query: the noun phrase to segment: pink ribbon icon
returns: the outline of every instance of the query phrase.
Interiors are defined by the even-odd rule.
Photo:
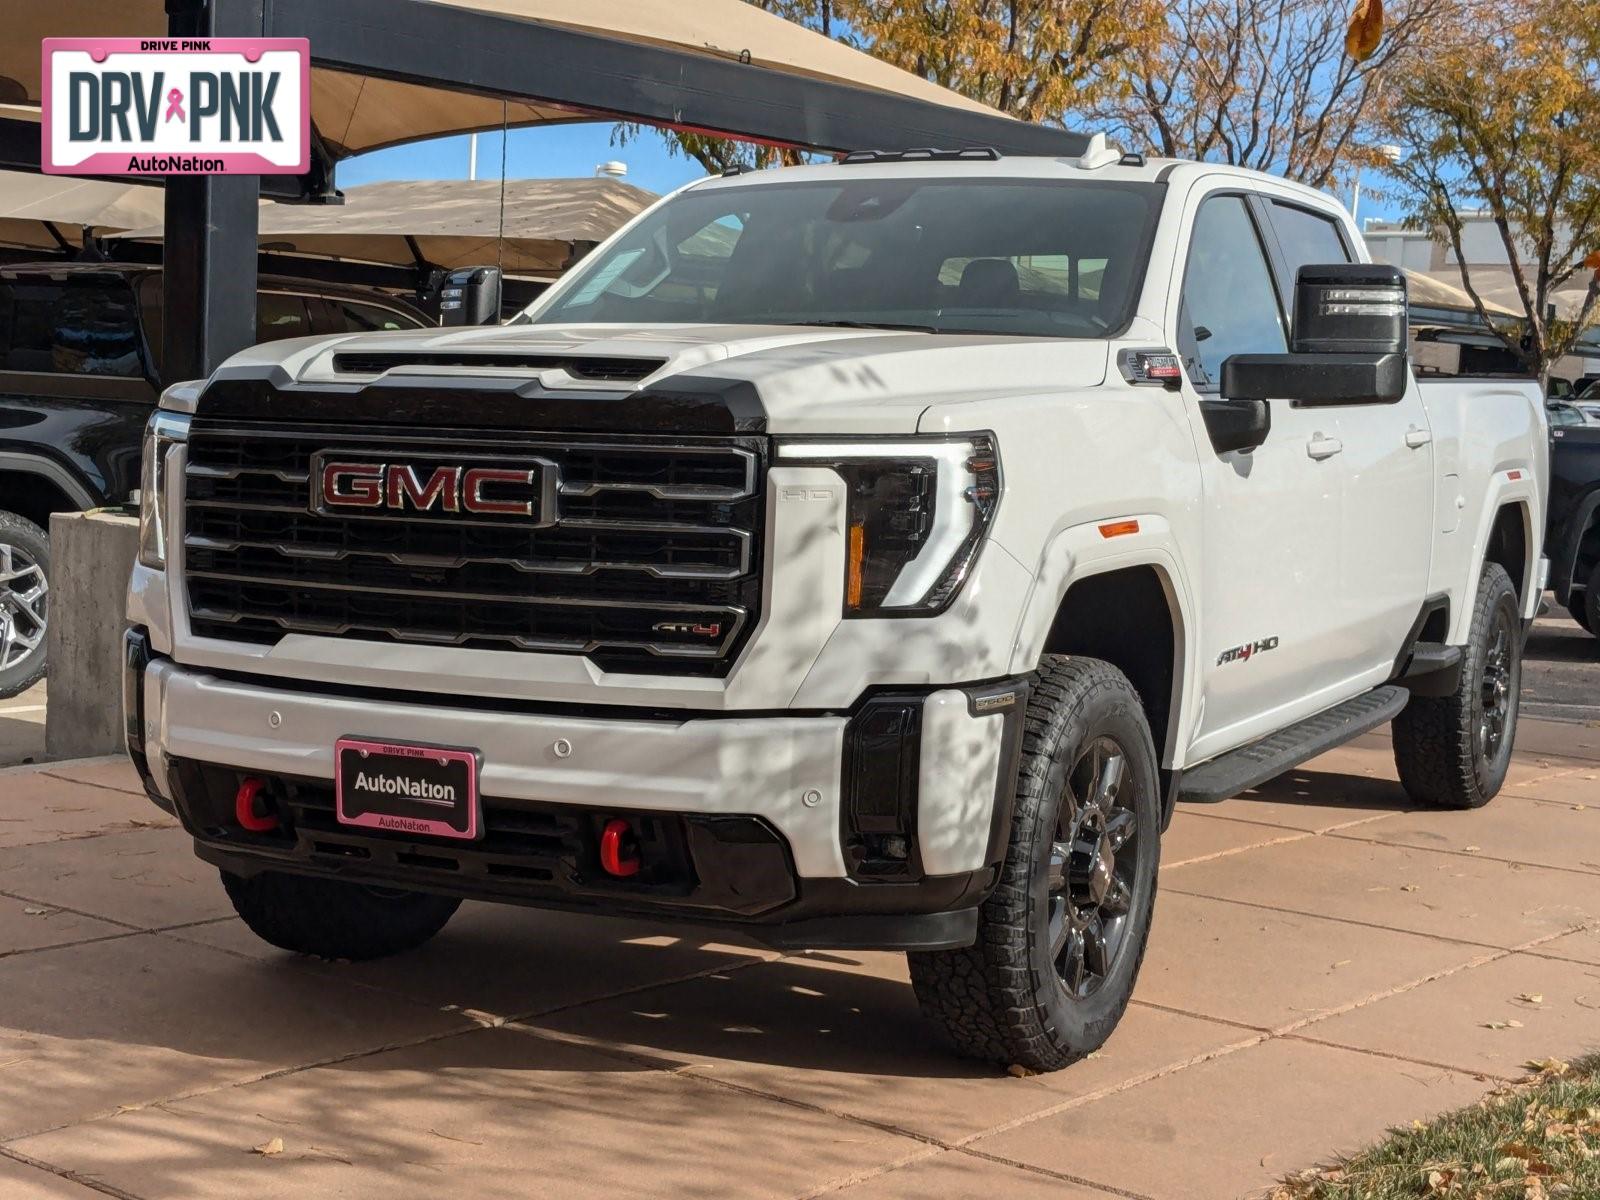
[[[183,94],[179,88],[173,88],[168,95],[169,104],[165,115],[164,122],[169,122],[176,117],[181,121],[186,120],[186,116],[182,106]]]

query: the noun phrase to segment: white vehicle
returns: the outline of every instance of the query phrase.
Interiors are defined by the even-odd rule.
[[[1390,719],[1401,781],[1415,799],[1452,808],[1485,804],[1503,784],[1517,718],[1521,644],[1539,600],[1547,441],[1542,395],[1532,381],[1415,381],[1407,363],[1403,278],[1367,262],[1351,218],[1327,195],[1251,171],[1122,155],[1099,140],[1077,161],[920,152],[706,180],[638,217],[509,326],[284,341],[238,354],[207,381],[170,388],[147,436],[142,555],[131,582],[127,701],[130,748],[155,802],[179,816],[251,928],[278,947],[350,960],[404,950],[437,933],[464,897],[713,923],[786,947],[906,949],[922,1008],[963,1054],[1055,1069],[1100,1046],[1126,1007],[1150,929],[1161,834],[1176,801],[1229,797]]]

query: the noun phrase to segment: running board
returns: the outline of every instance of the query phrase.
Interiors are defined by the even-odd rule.
[[[1180,796],[1183,801],[1216,802],[1238,795],[1393,719],[1405,706],[1411,694],[1404,687],[1384,685],[1183,773]]]

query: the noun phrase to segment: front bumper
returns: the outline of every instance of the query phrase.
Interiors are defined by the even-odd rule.
[[[126,660],[129,749],[154,799],[182,819],[202,858],[236,874],[280,870],[530,905],[672,917],[739,927],[772,944],[788,947],[929,949],[971,944],[978,905],[993,884],[1007,837],[1026,689],[1018,682],[877,697],[843,713],[707,716],[501,705],[454,697],[428,704],[383,693],[284,686],[282,681],[221,676],[152,655],[135,629]],[[481,751],[485,838],[464,846],[340,826],[332,819],[333,744],[341,735],[466,747]],[[607,879],[594,854],[599,823],[618,816],[631,820],[661,855],[648,880]],[[246,775],[265,779],[283,820],[272,834],[249,833],[232,820],[233,795]]]

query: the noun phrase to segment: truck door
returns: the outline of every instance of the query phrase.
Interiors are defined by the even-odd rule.
[[[1433,453],[1429,420],[1414,380],[1400,402],[1319,406],[1316,411],[1341,446],[1331,462],[1342,480],[1344,517],[1334,543],[1323,551],[1337,557],[1339,604],[1329,636],[1329,651],[1356,671],[1384,673],[1391,669],[1417,617],[1429,579],[1433,512]],[[1276,242],[1280,289],[1292,305],[1295,278],[1300,266],[1355,261],[1340,224],[1332,215],[1278,199],[1264,199],[1261,206]]]
[[[1335,414],[1273,402],[1267,440],[1253,451],[1216,453],[1205,423],[1205,406],[1217,400],[1223,360],[1237,353],[1284,353],[1287,323],[1270,256],[1259,201],[1233,192],[1213,192],[1201,200],[1194,214],[1173,335],[1184,363],[1186,399],[1201,464],[1204,533],[1197,566],[1201,582],[1200,651],[1204,701],[1189,751],[1191,762],[1208,758],[1342,699],[1343,666],[1327,637],[1340,623],[1339,553],[1342,535],[1342,478],[1336,455],[1326,453],[1339,436]]]

